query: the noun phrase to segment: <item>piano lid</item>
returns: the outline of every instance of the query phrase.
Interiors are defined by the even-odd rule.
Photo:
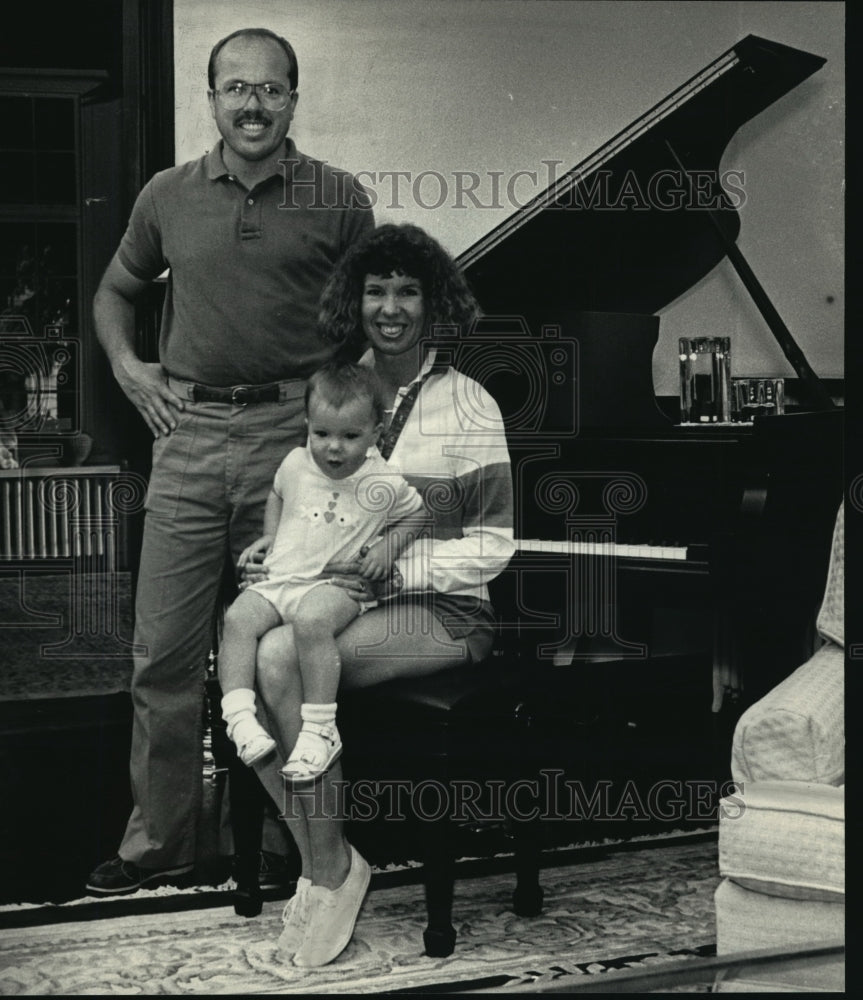
[[[717,181],[721,154],[737,129],[819,69],[826,59],[750,34],[545,190],[457,258],[486,313],[535,314],[537,304],[603,312],[655,313],[697,283],[725,256],[741,228],[731,185],[725,190]],[[725,233],[725,245],[716,229],[717,223]]]

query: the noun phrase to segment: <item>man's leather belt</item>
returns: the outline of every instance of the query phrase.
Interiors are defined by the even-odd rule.
[[[213,402],[231,405],[244,406],[255,403],[296,401],[304,398],[307,382],[304,378],[291,379],[259,385],[242,385],[221,387],[195,383],[167,374],[167,384],[180,398],[194,402]]]
[[[267,385],[257,386],[246,385],[223,387],[215,387],[197,384],[192,384],[192,397],[194,402],[210,402],[227,403],[235,405],[244,405],[267,402],[279,402],[281,393],[280,383],[272,383]]]

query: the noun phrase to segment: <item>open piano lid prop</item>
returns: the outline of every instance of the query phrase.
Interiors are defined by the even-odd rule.
[[[647,426],[668,423],[655,405],[650,362],[658,334],[658,319],[652,315],[695,285],[727,255],[749,291],[792,366],[813,409],[831,409],[829,396],[752,272],[735,242],[741,226],[732,195],[720,181],[720,156],[737,129],[822,67],[824,58],[750,34],[463,253],[458,260],[487,315],[476,332],[505,343],[508,336],[523,339],[524,329],[513,334],[512,317],[523,317],[533,337],[543,337],[543,328],[558,327],[563,336],[579,340],[581,426]],[[589,314],[625,314],[617,319]],[[498,324],[496,316],[511,318]]]

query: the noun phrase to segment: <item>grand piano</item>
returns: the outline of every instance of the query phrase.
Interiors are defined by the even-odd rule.
[[[452,344],[454,363],[486,385],[502,406],[513,461],[519,554],[499,591],[502,630],[531,657],[556,663],[595,658],[653,662],[675,639],[710,643],[715,711],[726,701],[753,700],[806,659],[814,640],[814,619],[825,576],[833,520],[841,497],[842,416],[735,243],[741,226],[734,193],[720,176],[720,156],[737,129],[822,67],[825,59],[750,34],[462,254],[460,263],[485,314],[471,335]],[[757,417],[753,423],[681,427],[675,407],[662,406],[653,393],[652,356],[659,329],[659,312],[727,257],[797,375],[798,403],[785,414]]]

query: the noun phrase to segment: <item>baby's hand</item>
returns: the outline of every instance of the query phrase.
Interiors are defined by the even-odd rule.
[[[263,535],[245,549],[241,554],[238,560],[238,569],[242,570],[250,563],[254,563],[261,562],[271,551],[273,540],[272,536],[268,535]]]
[[[365,579],[375,581],[381,581],[390,575],[392,561],[390,557],[389,548],[385,539],[380,539],[372,544],[363,547],[360,553],[359,566],[359,573]]]

